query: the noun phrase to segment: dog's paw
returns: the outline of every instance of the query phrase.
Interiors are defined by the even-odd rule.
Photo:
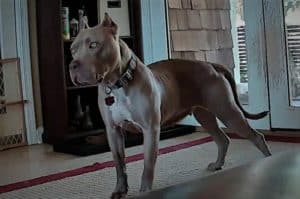
[[[127,195],[127,193],[125,192],[113,192],[111,196],[111,199],[125,199]]]
[[[222,165],[221,165],[217,163],[213,162],[214,163],[210,163],[207,168],[207,170],[211,171],[215,171],[220,170],[222,169]]]

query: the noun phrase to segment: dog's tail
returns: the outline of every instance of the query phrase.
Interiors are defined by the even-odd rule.
[[[228,81],[232,89],[235,101],[238,106],[243,113],[245,117],[249,119],[256,120],[260,119],[268,115],[269,111],[264,111],[259,113],[253,114],[255,113],[250,113],[245,110],[244,109],[240,103],[237,92],[236,84],[234,79],[232,75],[228,69],[222,66],[217,64],[213,64],[213,65],[217,71],[223,73],[224,76]]]

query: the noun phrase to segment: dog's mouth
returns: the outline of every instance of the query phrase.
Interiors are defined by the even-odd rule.
[[[100,74],[96,74],[96,79],[97,83],[101,83],[103,81],[104,77],[104,76]]]
[[[90,78],[80,78],[78,75],[74,74],[71,73],[71,78],[72,82],[74,85],[75,86],[84,86],[100,84],[103,80],[104,79],[104,75],[98,74],[94,75],[94,76],[95,77],[91,78],[93,76],[90,76]]]
[[[88,82],[85,82],[79,81],[78,77],[74,77],[73,81],[72,81],[75,86],[83,86],[92,85]]]

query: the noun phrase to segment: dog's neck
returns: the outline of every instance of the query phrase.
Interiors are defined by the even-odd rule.
[[[116,67],[115,66],[115,70],[106,75],[105,80],[104,78],[104,83],[108,85],[112,86],[117,83],[120,79],[128,69],[128,68],[132,61],[132,59],[136,60],[136,57],[134,53],[129,48],[123,40],[119,39],[120,53],[121,58]]]

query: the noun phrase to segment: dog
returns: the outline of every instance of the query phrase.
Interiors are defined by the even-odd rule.
[[[98,84],[98,98],[100,113],[105,124],[108,141],[116,165],[117,181],[116,186],[111,198],[121,198],[126,196],[128,189],[124,149],[124,132],[126,131],[142,133],[144,138],[144,168],[141,181],[140,192],[150,191],[153,183],[155,166],[157,157],[160,129],[162,125],[174,124],[190,114],[211,134],[218,147],[218,154],[216,162],[210,163],[207,169],[214,171],[222,168],[229,144],[229,138],[218,125],[216,118],[220,119],[227,127],[243,137],[249,139],[266,157],[271,155],[263,135],[249,126],[247,119],[259,119],[265,117],[269,112],[263,112],[256,114],[249,113],[243,109],[239,102],[235,83],[230,71],[224,66],[218,64],[198,61],[175,59],[161,61],[145,66],[119,37],[118,32],[118,25],[106,13],[103,21],[97,26],[81,31],[75,39],[70,48],[73,58],[69,66],[69,70],[72,82],[77,86],[94,84]]]

